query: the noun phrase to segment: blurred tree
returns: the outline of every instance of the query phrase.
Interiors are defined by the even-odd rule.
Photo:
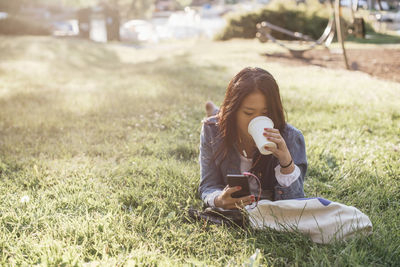
[[[120,13],[117,6],[116,5],[112,5],[105,3],[104,5],[103,3],[104,10],[104,14],[106,22],[107,38],[108,42],[113,40],[118,41],[120,40]]]
[[[87,39],[91,38],[90,37],[91,24],[90,23],[91,9],[87,7],[88,8],[82,8],[78,10],[76,14],[77,16],[79,29],[79,33],[80,37]]]
[[[0,0],[0,11],[4,11],[13,14],[18,12],[24,1],[25,0]]]
[[[146,18],[151,16],[156,0],[68,0],[64,0],[64,4],[66,5],[78,7],[86,7],[98,5],[106,5],[113,9],[117,9],[121,17],[125,19],[125,20],[135,18]],[[39,1],[52,1],[50,0],[36,0]]]
[[[185,7],[191,5],[193,1],[191,0],[175,0],[180,6],[184,8]]]
[[[121,0],[121,2],[126,2],[126,1],[130,2],[129,8],[125,15],[127,19],[128,18],[149,18],[154,10],[155,0]]]
[[[87,7],[96,5],[99,1],[97,0],[63,0],[61,1],[64,6],[79,7]],[[49,0],[38,0],[43,2],[45,1],[49,2]],[[54,3],[54,0],[50,0],[50,1]]]

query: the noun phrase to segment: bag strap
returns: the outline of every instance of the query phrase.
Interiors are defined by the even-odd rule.
[[[202,211],[191,208],[188,210],[188,214],[191,219],[196,220],[203,221],[207,223],[219,225],[226,225],[232,227],[236,227],[247,228],[249,221],[247,215],[243,212],[239,210],[227,210],[215,207],[208,207]]]

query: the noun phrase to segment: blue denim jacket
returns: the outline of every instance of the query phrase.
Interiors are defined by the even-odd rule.
[[[223,190],[227,184],[227,174],[240,174],[240,155],[235,147],[230,148],[225,158],[219,156],[214,159],[214,154],[223,140],[219,136],[219,132],[216,115],[205,120],[204,119],[200,137],[200,155],[199,155],[201,179],[199,187],[199,193],[202,200],[205,201],[208,195],[216,191]],[[280,200],[298,198],[304,198],[303,184],[307,169],[307,162],[304,138],[301,132],[290,124],[286,124],[285,132],[281,133],[291,154],[294,163],[299,167],[302,175],[288,187],[283,187],[278,184],[274,186],[272,200]]]

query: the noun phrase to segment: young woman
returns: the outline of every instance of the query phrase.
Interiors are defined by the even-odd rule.
[[[223,103],[220,110],[214,109],[209,102],[206,107],[208,112],[213,110],[216,115],[207,118],[203,123],[200,139],[200,163],[201,177],[199,192],[206,205],[229,209],[233,209],[253,203],[258,195],[259,189],[258,182],[254,179],[249,180],[251,195],[240,198],[232,198],[231,194],[241,189],[237,187],[228,187],[226,174],[240,174],[248,171],[259,177],[262,189],[261,199],[277,200],[299,198],[304,197],[303,183],[307,168],[307,163],[304,138],[301,132],[286,122],[280,97],[279,88],[273,76],[268,72],[260,68],[245,68],[236,75],[229,83]],[[274,123],[274,128],[264,128],[264,137],[277,144],[277,148],[267,148],[273,153],[269,155],[263,155],[258,151],[252,138],[247,130],[249,122],[257,116],[268,116]]]

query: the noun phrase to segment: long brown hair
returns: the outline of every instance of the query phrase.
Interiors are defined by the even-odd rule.
[[[220,132],[220,136],[223,141],[217,151],[215,156],[222,154],[224,159],[228,150],[234,144],[238,137],[237,129],[236,114],[244,98],[257,90],[264,94],[267,100],[267,115],[274,123],[274,128],[279,129],[281,133],[283,132],[286,124],[284,112],[279,91],[279,87],[272,75],[265,70],[260,68],[246,67],[233,77],[227,88],[224,100],[219,113],[218,114],[218,124]]]

